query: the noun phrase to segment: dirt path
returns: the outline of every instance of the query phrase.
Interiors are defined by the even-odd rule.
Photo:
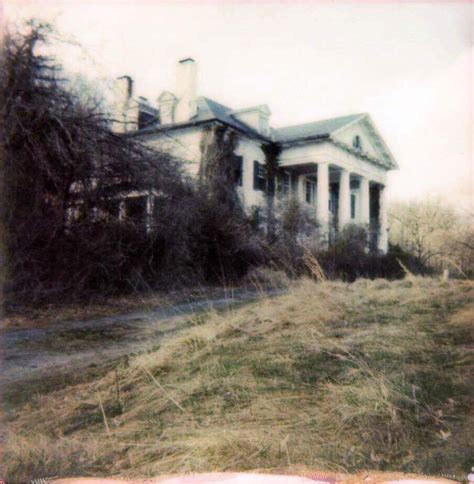
[[[211,309],[220,310],[240,304],[253,301],[261,297],[259,292],[245,290],[213,299],[199,300],[166,307],[159,307],[127,314],[80,321],[65,321],[45,328],[23,329],[5,329],[2,333],[4,353],[0,383],[4,386],[36,380],[49,376],[57,372],[65,372],[85,368],[92,365],[103,365],[109,361],[131,353],[137,353],[153,349],[167,336],[190,325],[189,316]],[[265,296],[282,294],[283,290],[266,291]]]

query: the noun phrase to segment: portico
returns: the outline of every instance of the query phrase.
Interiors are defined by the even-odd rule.
[[[357,224],[367,228],[370,244],[382,252],[386,252],[388,247],[386,206],[385,199],[385,186],[380,179],[380,176],[371,177],[364,173],[353,171],[348,165],[325,162],[307,162],[303,164],[285,164],[293,182],[293,194],[304,206],[315,210],[316,216],[322,232],[328,234],[330,230],[340,231],[348,224]]]

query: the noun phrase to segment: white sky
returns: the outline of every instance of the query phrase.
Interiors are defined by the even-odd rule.
[[[267,103],[272,110],[272,126],[301,123],[356,112],[369,112],[400,165],[400,170],[391,174],[389,195],[392,200],[419,198],[435,195],[447,196],[472,207],[474,190],[473,167],[473,66],[474,4],[468,1],[410,2],[333,2],[325,1],[273,2],[213,2],[101,1],[25,2],[6,0],[5,13],[11,23],[30,16],[54,21],[58,30],[78,41],[83,47],[82,53],[66,48],[57,49],[68,69],[103,79],[128,74],[135,79],[136,94],[145,96],[154,102],[163,89],[174,90],[176,61],[184,57],[194,57],[199,64],[199,93],[235,108]]]

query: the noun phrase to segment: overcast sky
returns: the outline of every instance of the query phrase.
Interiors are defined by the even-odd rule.
[[[174,90],[176,61],[185,57],[195,57],[199,71],[199,93],[235,108],[266,103],[272,112],[272,125],[276,127],[360,112],[369,112],[400,165],[400,170],[391,174],[389,194],[392,200],[422,198],[432,195],[448,196],[466,205],[470,203],[474,192],[472,123],[473,97],[473,5],[470,1],[418,2],[330,2],[326,1],[272,2],[201,2],[116,1],[24,2],[8,0],[4,8],[9,22],[32,16],[54,21],[58,30],[78,41],[84,49],[57,48],[67,68],[104,80],[127,74],[135,79],[136,93],[155,101],[162,90]]]

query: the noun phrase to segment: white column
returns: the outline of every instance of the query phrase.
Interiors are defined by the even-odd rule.
[[[350,179],[350,174],[348,170],[341,168],[340,172],[339,187],[338,214],[339,229],[341,230],[346,224],[350,222],[351,216],[351,202]]]
[[[360,206],[359,219],[359,223],[364,224],[369,224],[370,220],[370,198],[369,183],[369,179],[361,176],[360,181]]]
[[[153,206],[154,202],[153,197],[150,193],[146,199],[146,230],[148,234],[151,230],[151,227],[153,210]]]
[[[327,231],[328,227],[329,217],[329,167],[327,163],[318,163],[317,180],[317,217],[323,231]]]
[[[125,200],[122,199],[119,203],[119,221],[124,221],[126,217],[126,211]]]
[[[382,253],[386,253],[388,249],[388,224],[387,215],[386,192],[386,187],[381,187],[379,191],[379,225],[380,229],[378,241],[378,248]]]

